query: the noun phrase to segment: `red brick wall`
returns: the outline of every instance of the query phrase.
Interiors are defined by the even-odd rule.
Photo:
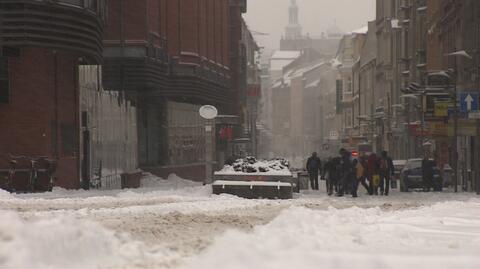
[[[181,20],[181,52],[189,52],[198,54],[198,26],[199,22],[198,13],[198,0],[181,0],[180,12]]]
[[[181,44],[180,42],[179,17],[179,6],[180,0],[167,0],[167,12],[168,16],[167,29],[167,41],[168,51],[171,56],[178,56],[180,52],[180,48]]]
[[[123,20],[121,19],[121,1],[109,1],[109,16],[107,25],[105,29],[105,40],[121,40],[121,22],[123,21],[126,43],[134,41],[148,42],[148,33],[154,33],[167,38],[168,53],[172,56],[181,57],[183,62],[199,63],[197,56],[204,56],[210,60],[225,66],[229,65],[229,33],[230,29],[229,20],[230,13],[229,0],[141,0],[137,1],[124,1],[123,13]],[[181,55],[181,52],[186,52],[190,55]]]
[[[55,145],[57,145],[59,162],[57,174],[58,180],[57,185],[68,188],[75,188],[79,186],[77,154],[69,155],[63,155],[60,141],[61,135],[61,124],[69,124],[73,126],[78,126],[78,114],[76,109],[78,100],[76,66],[78,56],[62,52],[55,53],[51,50],[35,48],[23,48],[21,52],[21,56],[17,58],[9,58],[10,90],[11,95],[10,104],[0,104],[0,124],[1,128],[0,137],[0,168],[8,168],[8,154],[34,156],[42,156],[55,157]],[[57,123],[57,135],[53,133],[55,124]],[[75,145],[78,149],[78,134],[75,139]]]
[[[151,33],[155,34],[160,35],[161,30],[160,23],[161,23],[160,16],[160,7],[161,1],[157,0],[147,0],[146,3],[147,3],[146,8],[147,15],[148,15],[146,19],[148,23],[146,27],[147,27],[147,33]],[[156,45],[160,45],[157,42]]]

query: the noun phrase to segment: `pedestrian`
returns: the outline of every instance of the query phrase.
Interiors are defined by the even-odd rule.
[[[339,179],[340,179],[338,183],[339,187],[337,195],[339,197],[343,196],[348,185],[352,186],[351,185],[352,179],[354,176],[354,172],[353,165],[351,161],[351,153],[346,150],[342,148],[339,152],[340,154],[340,162],[339,169],[340,175]]]
[[[338,167],[340,163],[340,158],[336,157],[334,158],[329,158],[328,160],[323,167],[323,176],[326,180],[327,193],[330,197],[332,195],[334,190],[337,191],[338,173]]]
[[[311,158],[310,156],[307,161],[306,168],[309,174],[310,181],[312,190],[319,190],[318,181],[319,172],[321,172],[322,166],[321,161],[318,157],[316,152],[312,152]]]
[[[357,195],[359,181],[364,171],[362,166],[358,160],[359,159],[354,159],[352,162],[353,167],[355,175],[355,177],[352,177],[352,184],[351,189],[352,197],[356,198],[357,196],[358,198],[358,193]]]
[[[377,154],[373,153],[369,155],[367,163],[368,174],[368,178],[370,183],[370,187],[372,191],[371,193],[377,195],[378,195],[378,190],[380,178],[379,174],[379,170],[378,163],[379,165]]]
[[[367,194],[371,195],[372,194],[371,187],[367,182],[368,182],[367,177],[367,171],[368,173],[366,157],[364,156],[360,156],[357,164],[356,167],[357,186],[357,190],[358,188],[358,183],[359,183],[366,189],[367,193]]]
[[[428,154],[424,154],[426,155],[422,161],[422,173],[423,185],[423,189],[425,192],[429,192],[431,187],[432,188],[433,188],[434,178],[434,170],[437,165],[435,161],[430,159],[429,160]]]
[[[381,156],[379,160],[380,174],[380,194],[383,195],[388,196],[390,187],[390,181],[393,176],[395,171],[394,166],[392,159],[388,156],[388,152],[386,151],[381,151]]]

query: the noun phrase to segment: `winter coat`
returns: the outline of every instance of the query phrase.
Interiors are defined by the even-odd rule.
[[[354,173],[354,169],[353,164],[351,160],[351,156],[349,154],[345,154],[345,155],[341,157],[340,171],[343,177],[352,175]]]
[[[423,177],[428,178],[433,178],[434,176],[434,170],[437,165],[435,161],[431,160],[423,159],[422,162],[422,173]]]
[[[382,157],[379,161],[380,172],[386,175],[390,174],[391,175],[393,176],[395,172],[395,170],[393,162],[391,158],[389,157],[385,157],[387,158]]]
[[[322,167],[321,161],[318,157],[314,157],[312,156],[308,158],[306,166],[307,171],[310,173],[314,172],[321,171]]]
[[[365,169],[364,164],[360,161],[359,161],[356,166],[356,178],[359,179],[363,178],[365,175],[366,170]]]
[[[367,166],[367,172],[370,179],[373,175],[378,175],[379,173],[378,159],[376,155],[377,154],[372,154],[368,157]]]

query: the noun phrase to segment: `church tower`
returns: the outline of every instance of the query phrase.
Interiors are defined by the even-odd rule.
[[[289,8],[289,23],[285,30],[285,39],[289,40],[293,40],[300,39],[302,36],[302,28],[299,22],[299,9],[296,3],[296,0],[291,0],[291,4]]]

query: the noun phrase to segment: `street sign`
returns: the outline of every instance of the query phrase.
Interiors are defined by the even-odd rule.
[[[475,112],[479,110],[479,93],[473,92],[467,92],[465,93],[461,93],[460,96],[460,102],[461,106],[460,108],[461,112]]]
[[[469,115],[469,119],[480,119],[480,112],[470,112]]]

